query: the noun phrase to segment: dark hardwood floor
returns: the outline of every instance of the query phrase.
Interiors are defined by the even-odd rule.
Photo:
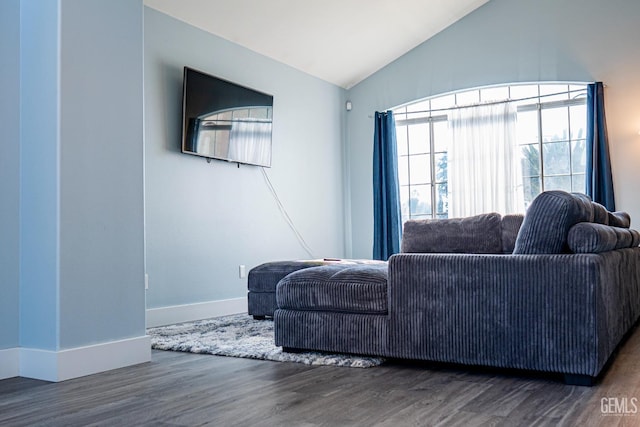
[[[0,381],[0,426],[196,426],[200,425],[231,426],[557,426],[640,426],[640,420],[640,391],[640,330],[636,329],[620,350],[618,356],[595,387],[566,386],[558,377],[511,371],[478,369],[418,363],[390,363],[371,369],[323,367],[172,352],[154,351],[151,363],[144,364],[58,383],[16,378]]]

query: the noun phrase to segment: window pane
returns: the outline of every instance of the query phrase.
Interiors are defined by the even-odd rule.
[[[398,177],[400,185],[409,185],[409,166],[408,164],[409,160],[409,156],[398,156]]]
[[[407,106],[407,118],[411,119],[415,118],[424,117],[428,117],[430,108],[429,103],[429,99],[424,101],[418,102]]]
[[[479,90],[471,90],[473,91],[463,92],[456,94],[456,102],[458,106],[461,106],[479,103]]]
[[[403,222],[410,218],[409,199],[409,186],[405,186],[401,185],[400,188],[400,193],[401,213]]]
[[[571,135],[571,139],[579,139],[586,138],[586,122],[587,116],[586,105],[578,105],[570,107],[570,119]]]
[[[518,140],[520,144],[537,143],[539,139],[538,115],[537,111],[530,111],[526,112],[521,112],[517,114],[517,130]]]
[[[416,155],[410,156],[409,161],[409,165],[410,181],[412,185],[419,184],[423,184],[430,183],[431,179],[430,170],[430,157],[427,153],[426,155]]]
[[[226,111],[210,116],[209,118],[213,120],[232,120],[234,116],[234,112],[232,111]]]
[[[233,119],[248,118],[249,116],[249,110],[247,109],[236,109],[238,110],[233,110],[232,115]]]
[[[401,107],[391,110],[393,111],[394,119],[397,121],[406,119],[406,107]]]
[[[526,208],[541,191],[540,181],[540,177],[529,177],[523,179],[523,188],[525,204]]]
[[[422,123],[408,126],[409,154],[423,153],[429,153],[429,123]]]
[[[407,126],[396,126],[396,136],[398,155],[404,155],[408,154]]]
[[[574,174],[572,177],[572,191],[575,192],[585,193],[586,189],[586,178],[584,174]]]
[[[434,148],[435,152],[447,152],[449,143],[451,136],[447,121],[439,121],[437,122],[433,122],[434,140]]]
[[[432,215],[430,214],[419,214],[412,216],[412,219],[432,219]]]
[[[441,153],[435,155],[435,182],[444,182],[448,181],[447,168],[447,152]]]
[[[452,95],[447,95],[438,97],[431,100],[431,108],[435,110],[450,108],[455,106],[455,94],[450,94]],[[433,114],[438,116],[441,112]]]
[[[510,95],[511,99],[517,99],[534,97],[538,97],[538,85],[512,85],[510,88]],[[527,103],[537,103],[537,100],[533,99]]]
[[[509,90],[508,86],[503,86],[501,87],[496,87],[481,89],[480,94],[481,102],[496,101],[500,101],[509,99]]]
[[[572,165],[571,172],[575,174],[576,173],[585,173],[586,169],[586,140],[581,140],[577,141],[571,141],[572,153],[571,159]]]
[[[542,124],[543,142],[561,141],[569,139],[568,126],[568,111],[567,107],[559,107],[561,108],[543,109],[542,112]]]
[[[439,216],[442,214],[448,214],[448,188],[446,183],[442,184],[438,184],[435,186],[436,208],[436,212]]]
[[[582,84],[583,85],[569,85],[569,90],[572,91],[581,91],[579,92],[575,92],[571,94],[571,98],[575,98],[578,94],[583,92],[585,96],[586,94],[586,85]]]
[[[410,200],[410,208],[411,216],[420,215],[424,215],[431,214],[431,185],[418,185],[411,187]]]
[[[568,85],[558,84],[551,84],[549,85],[540,85],[540,93],[541,97],[540,102],[543,103],[560,100],[567,100],[568,98],[567,89],[568,91]],[[556,94],[558,95],[546,96],[541,95],[548,95],[551,94]]]
[[[571,192],[572,190],[571,176],[567,175],[561,176],[544,176],[544,185],[545,191],[554,190],[561,190]]]
[[[544,143],[543,146],[544,176],[551,175],[566,174],[570,173],[570,165],[569,142],[560,142],[558,143]]]
[[[540,152],[539,145],[535,144],[521,146],[521,157],[522,173],[524,177],[535,176],[540,176]]]
[[[408,113],[413,112],[427,110],[431,109],[430,108],[430,102],[427,98],[427,100],[423,100],[421,101],[415,102],[406,106],[406,110]]]

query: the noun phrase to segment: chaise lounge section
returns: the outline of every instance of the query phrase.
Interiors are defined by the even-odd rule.
[[[311,260],[277,261],[264,263],[253,268],[249,271],[248,278],[248,314],[253,316],[257,320],[262,320],[266,317],[272,317],[277,307],[276,298],[276,287],[279,281],[288,275],[299,270],[320,266],[331,265],[378,264],[384,264],[386,267],[386,262],[366,260],[345,260],[329,258]]]
[[[588,385],[598,376],[619,344],[640,317],[640,233],[629,229],[630,221],[628,214],[609,212],[583,195],[553,191],[543,193],[534,200],[524,218],[491,214],[461,219],[406,222],[401,253],[391,257],[387,269],[376,267],[374,272],[362,265],[330,270],[323,266],[302,270],[287,276],[278,284],[276,294],[278,308],[274,314],[276,343],[288,350],[314,350],[355,353],[389,357],[562,373],[567,383]]]

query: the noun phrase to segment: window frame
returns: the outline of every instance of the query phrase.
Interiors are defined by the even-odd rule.
[[[585,176],[584,172],[574,172],[573,153],[574,143],[586,140],[586,134],[575,138],[572,132],[572,122],[571,107],[586,105],[586,97],[587,83],[577,82],[534,82],[487,86],[439,95],[407,103],[391,109],[396,117],[396,130],[403,126],[406,133],[406,145],[404,154],[398,146],[398,161],[405,159],[407,163],[406,168],[407,182],[400,181],[401,201],[403,200],[402,191],[406,190],[411,199],[411,188],[424,183],[411,184],[411,157],[417,153],[411,153],[410,126],[428,123],[430,175],[430,212],[415,214],[411,213],[411,204],[409,200],[406,213],[402,211],[402,221],[417,218],[432,218],[448,217],[448,206],[445,213],[437,213],[437,185],[446,185],[449,181],[436,181],[436,158],[442,151],[435,152],[435,140],[434,123],[448,121],[448,113],[452,109],[490,103],[517,102],[517,113],[535,111],[538,129],[537,142],[530,144],[517,143],[520,148],[526,145],[536,145],[539,152],[539,174],[525,177],[523,171],[523,178],[538,178],[540,192],[545,191],[545,182],[547,177],[556,177],[569,176],[572,191],[574,191],[574,181],[576,176]],[[545,175],[544,144],[565,142],[569,144],[568,174],[559,174]],[[543,111],[557,108],[567,108],[567,138],[559,141],[545,141],[543,130]],[[511,97],[513,87],[536,86],[537,95],[513,99]],[[483,91],[498,92],[505,88],[509,98],[500,100],[483,99]],[[443,100],[447,97],[453,97],[453,104],[446,108],[432,108],[433,101]],[[471,104],[458,103],[458,98],[475,99],[473,92],[477,92],[478,102]],[[428,109],[410,111],[411,106],[426,105]],[[557,86],[558,90],[547,93],[541,93],[548,90],[553,86]],[[567,99],[553,99],[564,95]],[[552,97],[545,103],[544,98]]]

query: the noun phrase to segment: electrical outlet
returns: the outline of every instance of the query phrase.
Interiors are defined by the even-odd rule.
[[[245,265],[239,265],[239,278],[245,278],[246,276],[246,269]]]

